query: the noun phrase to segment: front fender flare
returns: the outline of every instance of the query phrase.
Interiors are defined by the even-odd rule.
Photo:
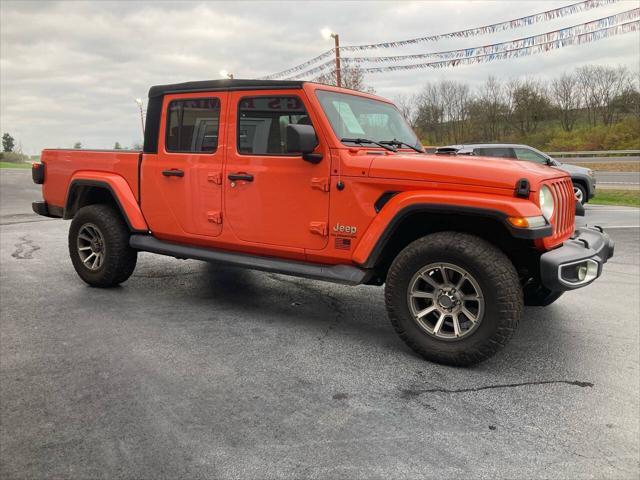
[[[354,252],[352,260],[356,263],[367,268],[373,267],[387,242],[403,219],[409,215],[418,212],[430,212],[444,214],[460,214],[489,217],[501,221],[514,237],[531,239],[544,237],[551,234],[551,226],[547,225],[543,227],[528,229],[514,227],[505,220],[509,217],[529,217],[542,215],[539,207],[527,199],[489,194],[465,192],[445,191],[415,191],[399,193],[387,202],[368,227]]]
[[[74,199],[74,193],[78,187],[87,186],[103,188],[108,189],[115,200],[130,230],[137,232],[149,232],[147,223],[137,202],[133,192],[124,177],[113,173],[85,171],[75,173],[70,182],[65,201],[64,218],[67,219],[72,217],[71,209]]]

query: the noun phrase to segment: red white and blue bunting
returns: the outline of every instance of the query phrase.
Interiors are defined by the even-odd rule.
[[[465,38],[494,33],[528,26],[583,12],[618,2],[620,0],[585,0],[565,6],[527,16],[483,26],[447,33],[396,41],[362,45],[344,46],[339,47],[341,52],[359,51],[388,48],[394,48],[428,42],[435,42],[441,40],[453,38]],[[272,79],[283,78],[304,70],[318,62],[328,58],[335,53],[335,49],[332,48],[305,62],[289,69],[263,77],[263,79]]]
[[[396,62],[434,58],[445,60],[495,54],[516,51],[526,48],[566,39],[593,32],[640,18],[640,8],[635,8],[618,14],[577,25],[537,35],[484,46],[445,51],[405,55],[358,57],[341,57],[342,65],[372,63],[383,63]],[[313,68],[292,76],[292,79],[316,76],[325,70],[334,68],[336,62],[332,59]]]

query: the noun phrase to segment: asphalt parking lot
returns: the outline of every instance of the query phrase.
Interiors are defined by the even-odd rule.
[[[76,275],[67,256],[67,221],[42,219],[29,213],[31,199],[39,199],[39,189],[29,183],[29,172],[1,170],[0,201],[0,478],[426,478],[639,478],[640,210],[620,207],[588,207],[586,221],[606,227],[616,242],[616,252],[598,283],[565,295],[549,308],[527,308],[519,330],[507,348],[487,362],[468,370],[427,363],[414,355],[394,333],[386,317],[381,288],[341,286],[141,254],[136,272],[122,287],[106,290],[88,288]]]

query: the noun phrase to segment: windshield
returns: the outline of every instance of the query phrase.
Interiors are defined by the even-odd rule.
[[[319,90],[315,93],[329,121],[335,134],[340,139],[345,138],[363,138],[379,142],[397,140],[422,149],[421,144],[398,110],[391,104],[354,95]]]

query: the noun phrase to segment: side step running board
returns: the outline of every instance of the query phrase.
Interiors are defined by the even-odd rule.
[[[246,268],[283,274],[349,285],[358,285],[366,282],[370,276],[370,271],[353,266],[345,265],[322,265],[268,257],[263,257],[177,244],[159,240],[149,235],[131,235],[130,240],[130,246],[135,249],[183,259],[191,259],[228,264]]]

